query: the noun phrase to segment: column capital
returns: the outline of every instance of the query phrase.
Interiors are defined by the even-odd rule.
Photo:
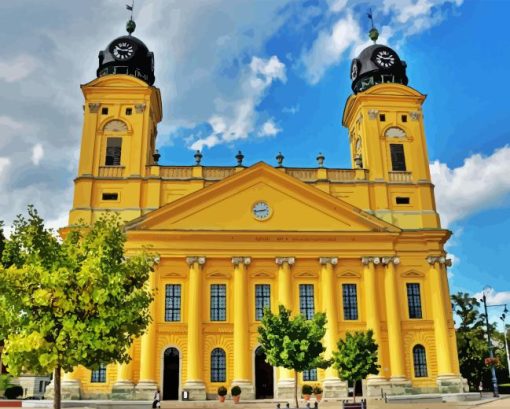
[[[337,265],[338,261],[338,258],[336,257],[320,257],[319,259],[319,263],[322,265],[330,264],[333,265]]]
[[[391,256],[393,257],[382,257],[381,259],[381,263],[386,266],[392,263],[395,265],[401,264],[400,263],[400,258],[396,256]]]
[[[361,260],[362,264],[367,265],[371,263],[372,263],[375,265],[377,265],[381,263],[381,257],[367,256],[366,257],[362,257]]]
[[[231,260],[233,265],[236,266],[240,264],[248,265],[251,264],[251,257],[232,257],[232,259]]]
[[[277,265],[281,265],[285,263],[291,265],[295,264],[295,257],[277,257],[276,259],[275,257],[275,262]]]
[[[198,263],[200,265],[204,265],[206,261],[206,257],[202,256],[188,256],[190,257],[186,257],[186,263],[190,266],[194,264],[194,263]]]
[[[427,263],[431,265],[432,267],[435,263],[444,264],[448,266],[451,265],[451,261],[449,258],[447,261],[446,257],[442,256],[428,256],[426,259]]]

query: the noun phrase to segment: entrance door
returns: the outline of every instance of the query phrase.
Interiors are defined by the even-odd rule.
[[[180,371],[179,364],[179,351],[175,348],[172,347],[165,350],[164,355],[164,362],[163,385],[163,400],[179,400],[179,375]]]
[[[256,399],[274,399],[274,374],[273,367],[265,361],[266,356],[261,347],[258,347],[255,352],[255,379]]]

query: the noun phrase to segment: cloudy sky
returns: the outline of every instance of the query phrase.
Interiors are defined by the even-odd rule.
[[[316,166],[315,155],[323,151],[328,167],[350,167],[346,130],[341,127],[341,111],[350,92],[349,67],[351,58],[368,44],[366,10],[372,6],[381,41],[396,49],[408,65],[409,85],[428,95],[424,109],[430,161],[442,223],[455,233],[448,247],[455,264],[451,271],[451,290],[476,293],[488,284],[494,288],[490,300],[510,303],[510,265],[503,256],[510,254],[510,136],[508,117],[508,84],[507,17],[510,13],[510,2],[483,0],[153,0],[137,0],[135,7],[136,33],[156,55],[156,84],[162,91],[165,116],[159,128],[159,145],[163,164],[192,164],[193,149],[203,149],[205,165],[232,165],[238,149],[244,151],[246,165],[263,160],[274,165],[278,150],[285,154],[285,166]],[[54,227],[65,225],[72,195],[72,179],[76,175],[83,101],[79,85],[94,79],[98,52],[118,35],[123,35],[128,14],[124,0],[44,0],[0,0],[0,213],[7,224],[31,202]]]

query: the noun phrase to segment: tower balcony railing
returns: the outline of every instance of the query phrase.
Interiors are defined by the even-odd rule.
[[[389,181],[394,182],[411,182],[412,180],[412,172],[408,171],[390,171],[389,174]]]
[[[124,172],[125,167],[123,166],[101,166],[99,167],[99,171],[98,173],[99,177],[119,178],[123,178]]]

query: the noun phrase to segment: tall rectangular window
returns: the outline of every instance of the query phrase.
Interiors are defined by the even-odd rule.
[[[358,320],[357,294],[357,289],[356,284],[342,284],[343,304],[344,320]]]
[[[407,283],[407,293],[409,313],[409,318],[413,319],[418,318],[422,318],[421,298],[420,295],[420,284],[416,283]]]
[[[312,319],[314,314],[314,286],[311,284],[299,284],[300,306],[300,312],[304,315],[306,319]]]
[[[406,171],[406,166],[404,150],[404,146],[401,144],[390,144],[390,149],[392,166],[392,170],[395,171]]]
[[[262,320],[265,308],[270,308],[270,285],[266,284],[255,284],[255,320],[259,321]]]
[[[226,284],[212,284],[210,290],[211,288],[210,313],[210,321],[226,321]]]
[[[181,284],[170,284],[165,286],[165,321],[181,321]]]
[[[121,156],[122,138],[113,137],[111,138],[107,138],[106,156],[105,161],[105,166],[119,166],[121,163]]]
[[[106,365],[102,364],[100,364],[99,368],[96,370],[92,370],[91,377],[91,382],[94,383],[105,383],[106,381]]]

